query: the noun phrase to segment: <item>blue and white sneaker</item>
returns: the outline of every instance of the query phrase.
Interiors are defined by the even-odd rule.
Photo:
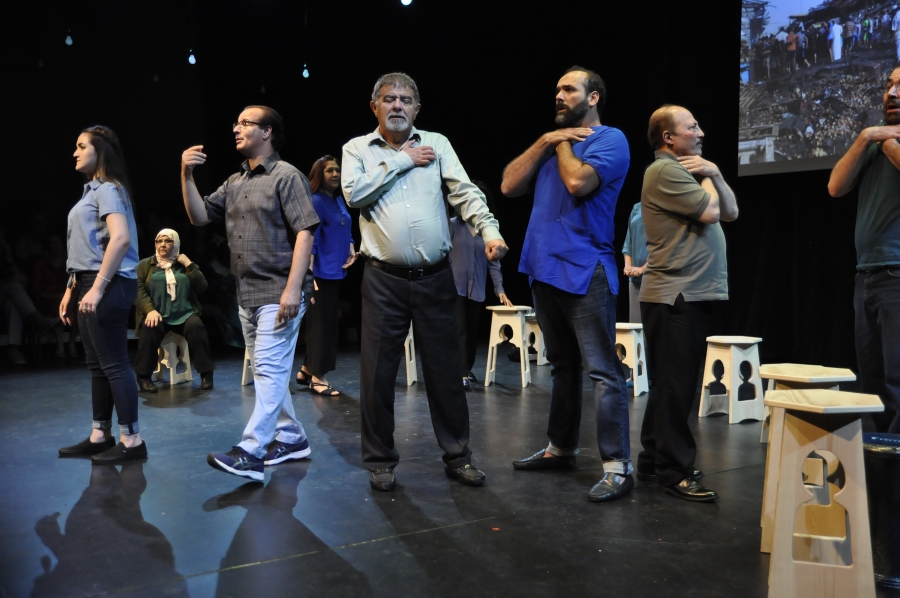
[[[288,444],[274,439],[266,448],[267,452],[264,458],[264,464],[268,466],[278,464],[287,460],[304,458],[311,454],[311,449],[309,446],[308,439],[304,438],[301,442],[294,444]]]
[[[207,460],[208,464],[218,470],[238,476],[258,481],[264,481],[264,461],[247,453],[244,449],[234,446],[232,450],[226,453],[212,453],[208,455]]]

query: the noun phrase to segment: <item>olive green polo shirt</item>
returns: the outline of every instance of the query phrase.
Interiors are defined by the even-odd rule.
[[[708,225],[698,220],[709,204],[711,196],[672,154],[659,150],[655,154],[656,159],[645,171],[641,200],[643,221],[648,253],[648,266],[643,278],[640,295],[641,302],[674,304],[680,293],[686,301],[728,300],[726,248],[725,238],[720,223]]]

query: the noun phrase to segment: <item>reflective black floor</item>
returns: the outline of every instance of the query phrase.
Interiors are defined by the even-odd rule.
[[[760,423],[729,425],[726,417],[692,418],[706,483],[723,496],[716,504],[686,504],[640,482],[628,498],[609,504],[589,504],[585,495],[603,473],[593,436],[593,403],[586,399],[578,469],[570,472],[516,472],[509,463],[545,446],[550,368],[533,367],[533,386],[520,388],[518,365],[502,359],[498,385],[468,393],[475,463],[488,474],[485,487],[468,488],[446,478],[431,428],[423,383],[407,388],[402,370],[396,386],[396,440],[401,456],[395,493],[371,492],[359,454],[358,353],[342,353],[330,382],[344,393],[335,399],[315,396],[304,389],[293,393],[295,407],[306,428],[313,450],[310,460],[267,468],[265,484],[245,484],[206,465],[205,454],[236,444],[253,406],[253,388],[240,386],[240,359],[219,360],[214,391],[183,385],[141,397],[140,424],[151,457],[145,462],[116,467],[92,467],[88,460],[59,460],[56,448],[84,439],[90,428],[89,375],[81,365],[3,373],[0,420],[0,598],[10,596],[385,596],[612,596],[765,597],[768,556],[759,553],[759,522],[765,450],[758,442]],[[647,395],[632,402],[632,451],[638,451],[638,432]],[[475,374],[484,377],[482,350]]]

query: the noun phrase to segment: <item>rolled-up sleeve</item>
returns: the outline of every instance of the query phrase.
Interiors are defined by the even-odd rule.
[[[204,204],[209,221],[220,221],[224,218],[226,210],[226,203],[228,188],[232,181],[238,174],[230,177],[213,193],[208,196],[204,197]]]

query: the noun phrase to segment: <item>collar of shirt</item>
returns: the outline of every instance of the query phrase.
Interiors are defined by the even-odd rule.
[[[390,143],[386,141],[380,131],[380,128],[376,128],[373,132],[366,137],[366,144],[368,145],[377,144],[383,146],[393,147]],[[407,142],[411,139],[416,141],[417,143],[421,143],[421,136],[416,128],[413,126],[411,129],[410,135]]]
[[[82,197],[86,196],[90,191],[94,191],[102,185],[102,181],[96,179],[92,179],[84,185],[84,192]]]
[[[670,160],[677,161],[677,157],[673,154],[667,151],[661,150],[654,151],[654,155],[656,159],[666,159]]]
[[[270,173],[276,164],[280,159],[279,153],[276,151],[261,161],[255,168],[251,169],[249,165],[249,160],[245,160],[241,165],[242,170],[246,172],[251,177],[258,174],[262,174],[263,172]]]

